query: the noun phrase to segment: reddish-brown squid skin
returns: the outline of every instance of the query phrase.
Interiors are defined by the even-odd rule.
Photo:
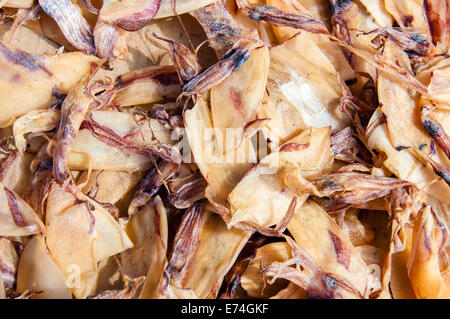
[[[8,188],[4,188],[7,198],[9,207],[14,221],[17,226],[21,227],[25,227],[29,225],[23,218],[22,214],[19,209],[17,200],[13,192],[11,192]]]
[[[137,31],[146,26],[153,18],[157,13],[160,7],[161,0],[148,0],[148,7],[141,12],[137,12],[128,17],[118,20],[117,23],[121,28],[127,31]]]
[[[120,1],[119,6],[117,1],[104,2],[103,6],[98,13],[99,16],[94,31],[96,53],[99,57],[107,59],[107,67],[112,69],[114,61],[120,54],[115,52],[116,46],[119,42],[119,28],[126,31],[131,32],[138,31],[147,25],[157,13],[161,4],[161,0],[146,0],[131,14],[127,16],[115,19],[114,15],[120,6],[129,7],[127,6],[133,5],[133,1]],[[85,4],[89,11],[96,11],[89,2]]]
[[[328,230],[330,238],[333,244],[336,254],[338,263],[342,264],[348,271],[349,267],[351,255],[351,253],[348,247],[346,247],[342,240],[335,234],[330,230]]]

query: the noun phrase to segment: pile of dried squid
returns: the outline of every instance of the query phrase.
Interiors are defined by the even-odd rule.
[[[0,0],[0,298],[136,298],[145,299],[168,298],[450,298],[449,219],[450,197],[450,5],[444,0],[155,0]],[[239,133],[223,144],[229,128]]]

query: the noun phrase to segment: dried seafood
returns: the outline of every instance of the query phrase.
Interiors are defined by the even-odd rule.
[[[450,6],[446,0],[247,0],[106,0],[0,0],[1,28],[0,71],[0,298],[72,299],[270,298],[274,299],[339,298],[373,299],[450,298],[450,56]]]

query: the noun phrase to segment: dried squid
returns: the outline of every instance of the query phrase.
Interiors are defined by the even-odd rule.
[[[138,0],[0,0],[0,299],[368,299],[450,299],[450,57],[450,6],[446,0]]]

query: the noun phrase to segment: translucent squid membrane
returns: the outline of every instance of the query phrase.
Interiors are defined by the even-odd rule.
[[[385,3],[386,10],[392,15],[400,26],[405,27],[423,27],[424,30],[426,30],[426,24],[423,13],[423,0],[386,0]]]
[[[121,171],[110,171],[103,170],[99,171],[94,171],[90,173],[89,171],[84,171],[77,181],[81,188],[82,192],[93,198],[100,203],[106,203],[115,204],[126,196],[139,182],[144,177],[144,172],[142,171],[130,173]]]
[[[355,247],[359,246],[368,245],[374,240],[375,236],[375,232],[370,225],[367,224],[360,221],[359,217],[360,209],[350,209],[346,211],[343,223],[341,227],[343,231],[347,234],[350,240]]]
[[[258,119],[257,114],[261,106],[266,86],[270,62],[269,49],[265,46],[253,50],[248,61],[239,69],[234,72],[221,83],[211,89],[211,110],[214,127],[224,132],[229,128],[242,130],[241,136],[238,136],[235,144],[229,143],[226,147],[227,152],[232,151],[241,146],[242,142],[256,133],[261,126],[265,124],[267,120],[260,120],[258,125]],[[256,123],[256,129],[250,124]]]
[[[307,299],[307,295],[303,288],[302,288],[298,286],[292,282],[290,282],[288,286],[285,288],[281,290],[275,295],[270,298],[271,299]]]
[[[287,189],[282,181],[283,172],[281,170],[277,172],[277,168],[273,168],[261,165],[258,165],[247,174],[230,194],[228,200],[232,213],[232,217],[229,223],[229,227],[245,222],[250,222],[262,227],[269,227],[280,223],[283,218],[288,212],[291,204],[294,200],[295,196],[295,192],[291,189]]]
[[[22,253],[18,267],[17,282],[17,291],[20,293],[31,290],[38,293],[32,296],[33,299],[72,299],[72,293],[66,282],[65,278],[47,249],[44,238],[40,236],[34,236],[26,245]]]
[[[193,11],[212,4],[218,0],[187,0],[179,1],[181,0],[176,0],[176,13],[180,15],[186,13]],[[161,0],[160,7],[154,19],[160,19],[169,17],[174,15],[172,8],[172,3],[171,5],[172,0]]]
[[[24,136],[29,133],[37,133],[49,131],[57,127],[59,123],[60,119],[60,111],[55,109],[46,109],[44,110],[37,110],[31,111],[20,117],[14,121],[13,128],[13,133],[16,147],[20,153],[25,152],[27,146],[27,142]]]
[[[315,17],[320,19],[322,23],[326,24],[328,27],[328,21],[330,20],[331,16],[330,7],[328,1],[329,0],[303,0],[299,1],[296,1],[307,10]]]
[[[98,262],[133,247],[133,244],[120,225],[105,208],[78,192],[75,196],[70,190],[53,183],[51,187],[47,202],[46,227],[47,233],[46,240],[49,251],[59,268],[76,298],[84,298],[95,293],[98,276]]]
[[[424,166],[422,162],[418,157],[407,150],[398,151],[392,144],[386,124],[377,124],[377,121],[381,121],[382,117],[381,111],[377,110],[374,114],[369,124],[370,135],[368,137],[368,146],[379,151],[383,151],[387,155],[387,159],[384,161],[384,165],[399,178],[410,182],[414,184],[419,188],[427,186],[424,191],[431,196],[438,198],[445,203],[449,204],[450,191],[447,185],[442,179],[435,182],[428,186],[426,185],[438,178],[434,172],[432,167],[428,165]],[[370,129],[372,126],[373,130]]]
[[[356,76],[347,59],[344,54],[344,51],[336,44],[331,42],[331,41],[327,36],[305,32],[304,37],[312,40],[316,45],[326,56],[333,65],[343,81],[349,81],[354,80]],[[320,19],[320,10],[317,6],[317,4],[309,3],[303,3],[306,1],[288,0],[269,0],[267,4],[275,7],[280,10],[308,14],[313,13],[303,5],[309,5],[310,8],[314,10],[313,17]],[[282,43],[297,34],[299,30],[287,27],[277,26],[272,26],[279,42]]]
[[[4,285],[3,280],[0,275],[0,299],[6,299],[6,293]]]
[[[82,125],[72,146],[71,151],[67,159],[69,169],[85,170],[90,169],[99,170],[122,171],[132,172],[141,171],[149,168],[152,164],[152,160],[149,154],[145,152],[145,148],[165,145],[169,148],[177,141],[172,141],[170,130],[161,124],[156,120],[143,118],[138,115],[123,112],[105,111],[92,111]]]
[[[291,249],[288,243],[284,242],[277,242],[275,243],[267,244],[257,249],[254,257],[247,266],[246,270],[241,274],[240,285],[247,296],[255,298],[268,298],[277,294],[281,289],[286,287],[286,281],[281,280],[277,281],[272,285],[268,284],[260,271],[273,262],[283,262],[292,258]]]
[[[389,1],[379,0],[362,0],[360,1],[368,11],[373,17],[375,19],[376,23],[383,27],[391,27],[393,23],[393,18],[386,9],[385,4]]]
[[[140,276],[146,276],[145,280],[139,293],[139,298],[146,299],[153,299],[159,297],[164,268],[167,262],[166,257],[167,252],[168,228],[166,210],[160,198],[156,197],[153,204],[144,206],[138,211],[133,214],[127,222],[125,230],[134,244],[134,247],[120,254],[122,268],[125,274],[131,278],[136,278]]]
[[[427,128],[428,134],[431,134],[438,145],[445,152],[448,158],[448,137],[450,133],[450,112],[447,108],[424,109],[422,109],[422,124],[425,125],[424,120],[428,121],[432,125]],[[429,93],[443,101],[450,101],[450,91],[449,87],[450,81],[450,66],[448,65],[450,59],[444,59],[428,71],[424,72],[424,82],[428,87]],[[436,126],[436,131],[434,134],[434,126]],[[441,130],[437,128],[441,126]],[[430,106],[424,105],[427,108]]]
[[[210,112],[205,101],[198,99],[197,103],[192,109],[185,112],[184,117],[186,128],[186,133],[193,156],[190,161],[195,162],[208,183],[209,192],[212,196],[211,200],[219,204],[224,205],[226,196],[230,193],[240,180],[251,168],[256,160],[256,154],[252,145],[248,141],[235,150],[225,153],[226,148],[221,141],[226,137],[226,133],[219,130],[214,130]]]
[[[450,59],[446,58],[435,66],[432,70],[432,74],[427,78],[428,90],[432,95],[444,101],[450,100],[450,91],[449,87],[450,81]],[[444,125],[447,127],[449,125]]]

